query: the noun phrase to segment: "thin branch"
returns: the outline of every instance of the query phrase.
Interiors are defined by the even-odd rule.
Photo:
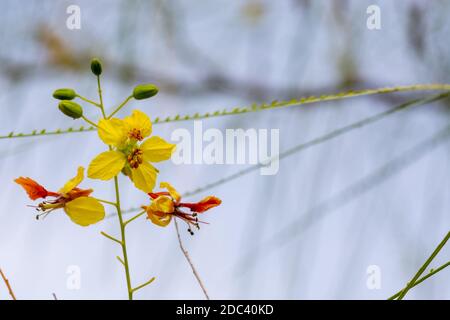
[[[116,255],[117,260],[125,267],[125,264],[121,257],[117,256]]]
[[[83,115],[80,117],[89,124],[94,127],[98,127],[97,124],[96,124],[92,121]]]
[[[9,293],[13,300],[17,300],[15,295],[12,289],[8,279],[6,277],[0,267],[0,274],[3,280],[6,285],[6,286],[8,289]]]
[[[410,281],[408,283],[406,287],[402,291],[398,297],[398,300],[402,300],[408,292],[414,285],[432,261],[437,255],[445,245],[450,238],[450,232],[448,232],[444,238],[435,249],[428,259],[425,262]]]
[[[82,96],[77,94],[76,96],[82,100],[91,104],[99,108],[101,107],[101,105],[93,101]]]
[[[111,240],[121,245],[123,244],[122,241],[121,241],[114,237],[102,231],[101,233],[100,231],[101,235],[102,235]]]
[[[126,226],[131,222],[140,217],[146,213],[146,210],[143,210],[143,211],[129,219],[130,220],[126,220],[124,223],[124,226]]]
[[[366,193],[386,180],[404,170],[411,165],[433,150],[442,143],[447,141],[450,136],[450,125],[438,132],[431,137],[413,147],[402,154],[386,163],[362,178],[351,184],[339,192],[324,200],[308,210],[293,221],[273,233],[269,238],[253,247],[248,250],[242,256],[238,269],[246,268],[248,269],[256,264],[258,259],[261,255],[261,248],[264,248],[265,255],[294,239],[303,235],[307,229],[328,215]],[[241,270],[239,274],[244,274]]]
[[[180,248],[189,264],[195,277],[203,292],[207,300],[210,300],[209,296],[203,283],[192,261],[191,260],[187,250],[184,248],[179,231],[179,230],[176,218],[174,220],[175,227]]]
[[[449,266],[450,266],[450,261],[442,265],[436,269],[431,269],[431,271],[426,275],[417,280],[411,288],[415,287],[416,286],[424,281],[429,278],[441,271]],[[393,300],[400,296],[404,289],[402,289],[395,294],[388,298],[388,300]]]
[[[58,299],[55,293],[52,293],[52,295],[54,299],[54,300],[58,300]]]
[[[132,292],[135,292],[139,290],[152,283],[155,279],[155,277],[152,277],[151,279],[144,283],[140,285],[135,288],[132,289]]]
[[[275,100],[270,103],[254,104],[250,106],[242,107],[238,107],[199,114],[199,113],[188,115],[177,115],[170,117],[163,118],[157,117],[153,120],[153,124],[166,123],[197,120],[205,119],[223,116],[236,115],[275,109],[282,109],[295,106],[329,101],[333,101],[362,96],[380,94],[384,94],[397,92],[418,91],[426,91],[430,90],[437,91],[450,91],[450,84],[419,84],[417,85],[401,86],[362,90],[357,90],[325,95],[304,97],[285,101],[279,101]],[[17,133],[11,132],[6,135],[0,136],[0,139],[23,138],[27,137],[42,136],[54,134],[66,134],[74,132],[89,131],[94,131],[95,127],[87,130],[59,129],[55,131],[35,130],[31,133]]]

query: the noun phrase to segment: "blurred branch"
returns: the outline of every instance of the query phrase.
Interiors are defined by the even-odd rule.
[[[177,220],[175,217],[174,222],[176,231],[179,244],[180,248],[184,255],[191,268],[194,275],[204,294],[207,300],[210,300],[209,296],[203,283],[192,261],[191,260],[187,250],[184,248],[179,231]]]
[[[15,295],[12,289],[8,279],[6,277],[3,272],[1,268],[0,269],[0,275],[2,278],[5,284],[8,289],[9,293],[13,300],[17,300]]]
[[[360,179],[341,191],[308,210],[301,216],[280,229],[272,235],[269,239],[258,244],[243,255],[239,264],[242,267],[249,268],[256,263],[259,256],[260,248],[264,248],[265,257],[269,252],[274,250],[287,243],[291,240],[299,236],[304,234],[307,229],[327,215],[349,203],[371,190],[389,178],[399,173],[444,142],[448,141],[450,134],[450,125],[422,142]]]
[[[270,103],[255,104],[245,107],[237,107],[228,109],[218,110],[213,112],[199,113],[188,115],[177,115],[163,119],[157,117],[153,120],[153,124],[186,121],[197,120],[223,116],[236,115],[262,111],[266,110],[277,109],[295,106],[329,101],[333,101],[362,96],[384,94],[397,92],[418,91],[450,91],[450,84],[418,84],[416,85],[398,86],[373,89],[356,90],[331,94],[323,94],[319,96],[311,96],[288,100],[280,101],[275,100]],[[72,127],[67,129],[59,129],[55,131],[48,131],[44,129],[40,131],[34,130],[30,133],[17,133],[11,132],[6,135],[0,136],[0,139],[20,138],[71,133],[75,132],[94,131],[94,127],[74,129]]]

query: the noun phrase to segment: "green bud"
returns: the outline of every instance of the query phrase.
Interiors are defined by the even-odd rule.
[[[83,111],[82,107],[78,104],[74,102],[65,100],[64,100],[59,103],[58,107],[61,112],[70,117],[74,119],[77,119],[83,116]]]
[[[92,71],[94,75],[98,76],[101,75],[102,71],[102,66],[100,60],[96,58],[93,58],[91,61],[91,71]]]
[[[67,88],[62,88],[54,91],[53,96],[55,99],[62,100],[73,100],[76,96],[77,95],[75,91],[73,89]]]
[[[153,84],[142,84],[137,86],[136,86],[133,91],[133,96],[136,100],[140,100],[149,98],[156,95],[159,91],[158,87]]]

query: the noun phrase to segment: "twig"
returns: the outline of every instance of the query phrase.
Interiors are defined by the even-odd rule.
[[[424,281],[429,278],[441,271],[449,266],[450,266],[450,261],[442,265],[436,269],[433,269],[426,275],[417,280],[411,288],[415,287],[416,286]],[[388,298],[388,300],[393,300],[397,298],[404,290],[405,289],[402,289],[395,294]]]
[[[193,264],[187,251],[184,247],[181,238],[179,231],[178,225],[176,219],[174,219],[175,227],[180,248],[189,264],[192,270],[195,277],[196,277],[197,281],[201,288],[207,300],[210,300],[209,296],[203,283],[196,269]]]
[[[406,287],[402,291],[398,297],[398,300],[402,300],[410,289],[411,289],[418,280],[422,274],[426,269],[428,266],[440,251],[445,245],[450,238],[450,232],[448,232],[444,238],[435,249],[428,259],[425,262],[412,279],[408,283]]]
[[[15,295],[10,285],[9,281],[6,277],[0,267],[0,274],[8,289],[9,293],[13,300],[17,300]]]
[[[58,300],[58,299],[55,293],[52,293],[52,295],[54,299],[54,300]]]
[[[101,233],[100,231],[100,234],[113,241],[121,245],[123,244],[123,242],[108,234],[102,231]]]

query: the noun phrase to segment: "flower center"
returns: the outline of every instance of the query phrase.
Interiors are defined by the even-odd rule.
[[[140,129],[132,128],[129,132],[128,134],[129,138],[134,139],[138,141],[142,141],[144,137],[143,136]]]
[[[136,148],[128,155],[127,159],[129,164],[131,168],[136,169],[138,168],[141,163],[142,165],[143,159],[143,153],[141,149]]]

